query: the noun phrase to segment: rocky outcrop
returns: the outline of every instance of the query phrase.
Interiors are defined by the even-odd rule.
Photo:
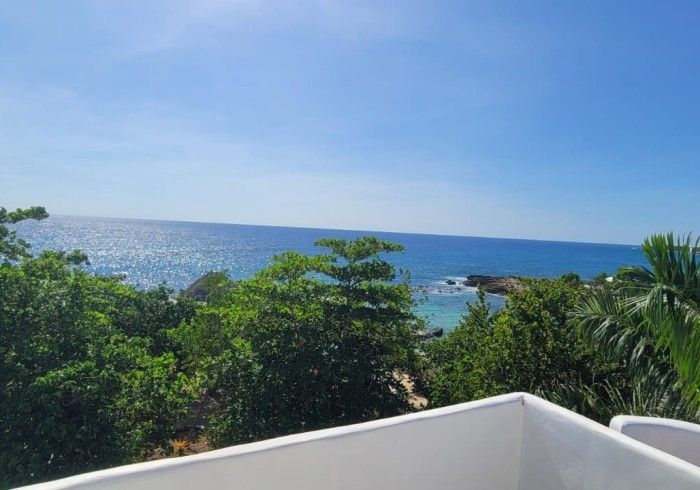
[[[224,272],[210,271],[199,278],[182,291],[182,294],[198,301],[204,302],[208,300],[209,296],[215,293],[219,293],[224,292],[231,288],[233,283]]]
[[[465,286],[474,287],[480,286],[485,292],[503,296],[519,289],[522,284],[521,279],[515,276],[510,276],[504,277],[500,276],[470,275],[463,283]]]
[[[465,280],[449,278],[442,281],[433,283],[430,285],[419,285],[412,288],[413,293],[457,294],[469,290],[466,288],[471,288],[479,286],[487,293],[497,295],[504,296],[516,291],[522,287],[522,278],[517,276],[506,276],[469,275]]]

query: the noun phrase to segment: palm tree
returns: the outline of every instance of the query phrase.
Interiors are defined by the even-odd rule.
[[[616,358],[624,360],[634,374],[643,376],[651,370],[667,369],[665,365],[672,366],[681,381],[687,397],[695,406],[700,406],[700,269],[698,265],[698,254],[700,239],[693,242],[690,235],[675,241],[673,234],[659,234],[648,237],[641,246],[650,267],[627,267],[620,270],[615,281],[609,286],[592,289],[573,314],[583,331]]]

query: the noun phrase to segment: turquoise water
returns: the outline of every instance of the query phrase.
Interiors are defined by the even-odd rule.
[[[145,289],[164,282],[176,289],[182,289],[208,270],[225,270],[234,278],[245,278],[264,266],[274,254],[291,249],[317,254],[321,250],[313,246],[314,241],[323,237],[353,238],[370,232],[242,225],[140,220],[53,216],[45,221],[20,223],[17,227],[21,236],[33,244],[35,251],[47,248],[66,250],[80,248],[90,256],[92,271],[104,274],[123,273],[129,282]],[[431,325],[451,329],[466,311],[465,302],[475,300],[475,291],[471,288],[448,286],[445,281],[450,278],[462,278],[472,274],[553,277],[573,271],[586,280],[602,272],[613,272],[621,265],[645,263],[638,246],[412,234],[371,232],[374,235],[406,245],[406,252],[390,256],[392,262],[399,268],[411,271],[411,284],[425,291],[416,295],[420,301],[418,312],[426,316]],[[497,296],[488,296],[494,307],[503,306],[503,299]]]

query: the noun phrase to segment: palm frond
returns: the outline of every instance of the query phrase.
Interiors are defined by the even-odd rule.
[[[619,270],[615,287],[595,288],[574,313],[583,333],[595,340],[610,353],[627,359],[633,369],[645,365],[649,368],[650,350],[662,363],[670,359],[675,369],[684,381],[684,392],[696,405],[700,407],[700,270],[697,252],[700,248],[700,238],[693,240],[690,235],[676,239],[672,233],[652,235],[643,242],[642,249],[649,263],[649,267],[626,267]]]

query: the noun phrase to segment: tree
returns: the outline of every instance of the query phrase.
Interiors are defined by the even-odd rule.
[[[186,358],[208,381],[207,394],[217,408],[212,413],[209,435],[216,445],[221,445],[366,420],[408,411],[407,391],[398,374],[416,375],[418,370],[416,333],[422,324],[411,311],[413,302],[410,289],[405,280],[396,281],[395,269],[381,255],[402,250],[401,246],[372,237],[363,237],[353,241],[330,239],[317,241],[317,245],[330,249],[326,255],[309,256],[290,251],[275,257],[271,265],[251,278],[234,284],[225,298],[201,308],[193,320],[171,332],[186,352]]]
[[[197,306],[197,301],[182,294],[176,295],[174,291],[163,285],[144,291],[119,282],[112,285],[117,293],[113,297],[114,302],[110,310],[110,315],[116,328],[129,337],[139,337],[151,339],[149,349],[152,354],[157,355],[172,351],[174,347],[167,335],[168,329],[176,326],[194,317]]]
[[[671,233],[664,235],[652,235],[643,242],[642,249],[649,263],[649,268],[639,266],[622,268],[611,285],[591,289],[573,314],[586,335],[620,359],[637,375],[658,371],[676,392],[680,388],[686,393],[686,400],[696,406],[700,405],[700,270],[697,259],[698,241],[693,242],[690,236],[676,240]]]
[[[608,360],[580,336],[576,328],[569,320],[569,315],[585,289],[578,276],[568,274],[559,279],[524,279],[521,288],[509,295],[504,310],[492,314],[483,292],[479,292],[478,302],[469,305],[469,311],[455,330],[430,346],[430,355],[434,365],[431,394],[431,404],[443,405],[515,391],[526,391],[550,398],[555,396],[564,405],[570,408],[581,406],[578,394],[562,391],[561,386],[591,386],[616,374],[619,370],[617,364]]]
[[[7,211],[5,207],[0,207],[0,264],[7,264],[24,257],[28,257],[30,245],[25,241],[17,237],[16,231],[10,229],[5,225],[14,224],[28,219],[41,220],[47,218],[48,214],[44,207],[34,207],[23,209],[17,209],[14,211]]]
[[[85,258],[82,253],[46,251],[33,259],[23,252],[0,266],[0,487],[13,486],[141,460],[150,449],[164,445],[173,434],[196,394],[196,381],[181,372],[176,357],[157,345],[161,330],[172,328],[191,317],[193,312],[185,302],[174,302],[161,290],[143,292],[121,283],[116,278],[91,275],[80,267]]]
[[[486,397],[505,392],[505,377],[499,374],[504,369],[508,369],[508,354],[512,349],[512,337],[505,329],[499,328],[483,290],[477,289],[477,302],[467,304],[468,314],[464,316],[457,327],[443,338],[433,341],[429,346],[429,353],[433,368],[430,396],[430,404],[437,406],[442,406]]]

